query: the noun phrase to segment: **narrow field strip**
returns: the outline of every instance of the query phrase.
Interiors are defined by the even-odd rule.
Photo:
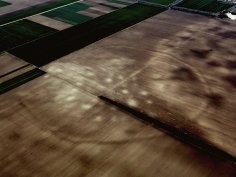
[[[153,7],[148,5],[140,4],[134,4],[124,8],[105,15],[99,17],[84,23],[65,30],[59,32],[55,34],[49,36],[16,48],[9,51],[9,52],[22,59],[28,62],[37,66],[42,66],[53,61],[74,51],[82,48],[92,43],[108,36],[119,31],[135,24],[166,10],[165,8],[157,7]]]
[[[91,17],[79,14],[79,13],[77,12],[82,11],[87,9],[92,6],[85,4],[77,2],[71,5],[65,6],[65,7],[50,11],[42,14],[44,16],[57,20],[73,25],[75,25],[80,24],[92,19]]]
[[[11,49],[18,46],[36,39],[49,35],[58,31],[58,30],[53,29],[39,24],[28,20],[23,20],[13,23],[0,27],[0,52]]]
[[[5,76],[1,77],[0,78],[0,84],[1,84],[16,77],[25,73],[31,70],[36,68],[36,67],[30,64],[28,64],[23,67],[17,68],[19,69],[13,70],[13,71],[6,74]]]
[[[32,22],[28,20],[23,20],[19,22],[18,22],[5,26],[0,29],[2,29],[10,33],[21,37],[28,40],[34,40],[35,38],[42,37],[46,35],[53,33],[51,32],[55,32],[58,31],[48,27],[46,27],[42,25]]]
[[[148,2],[153,3],[159,5],[169,5],[176,1],[177,0],[144,0],[144,2]]]
[[[2,75],[0,75],[0,79],[6,76],[18,71],[31,65],[29,64],[25,64],[27,65],[24,65],[20,67],[6,73]]]
[[[130,5],[131,3],[118,0],[108,0],[106,1],[119,4],[126,5]]]
[[[0,84],[0,95],[19,86],[29,81],[33,80],[33,79],[43,75],[44,73],[45,75],[45,72],[37,68],[36,68],[34,69],[33,69],[29,71],[15,77]]]
[[[54,1],[52,4],[52,2],[39,5],[35,7],[31,7],[30,9],[22,11],[22,10],[10,14],[4,15],[1,17],[0,18],[0,25],[5,25],[3,24],[9,23],[13,21],[19,20],[27,17],[30,16],[40,13],[56,8],[72,3],[79,1],[77,0],[61,0],[59,1]]]

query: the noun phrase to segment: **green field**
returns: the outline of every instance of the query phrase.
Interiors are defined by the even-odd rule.
[[[149,2],[157,4],[166,5],[170,5],[172,3],[176,1],[174,0],[146,0],[144,1]]]
[[[233,6],[231,5],[220,2],[216,0],[184,0],[184,1],[178,4],[177,6],[186,8],[198,10],[202,11],[211,12],[215,13],[220,12]]]
[[[57,31],[48,27],[32,22],[28,20],[22,20],[20,21],[0,27],[0,52],[10,49],[36,39],[53,33]]]
[[[0,53],[5,50],[12,48],[15,46],[21,45],[22,43],[26,43],[27,41],[18,36],[16,36],[5,31],[1,29],[0,30]]]
[[[10,3],[3,1],[0,0],[0,8],[11,4],[12,3]]]
[[[96,18],[82,24],[72,27],[49,36],[11,50],[9,52],[16,56],[24,59],[24,60],[37,66],[42,66],[50,62],[68,54],[74,51],[82,48],[88,45],[108,36],[142,21],[166,10],[166,8],[158,7],[151,6],[143,4],[134,4],[112,12]],[[50,51],[49,53],[46,51]]]
[[[20,11],[16,13],[10,14],[6,16],[4,14],[4,16],[0,18],[0,25],[23,18],[39,13],[55,8],[70,3],[78,1],[79,0],[60,0],[49,3],[43,4],[39,6],[35,7],[31,7],[33,8],[26,10],[28,11]]]
[[[68,23],[73,25],[80,24],[92,19],[92,17],[87,16],[79,14],[77,12],[88,9],[90,6],[86,4],[81,3],[77,3],[64,7],[51,11],[41,14],[50,18],[51,18]]]

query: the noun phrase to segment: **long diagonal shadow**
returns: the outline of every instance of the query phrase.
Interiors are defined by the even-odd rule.
[[[203,139],[196,135],[186,130],[180,129],[162,122],[161,119],[152,118],[143,112],[140,111],[125,104],[112,100],[111,99],[104,96],[98,96],[100,99],[107,103],[117,107],[119,109],[132,115],[138,120],[143,122],[156,128],[161,130],[175,138],[185,143],[195,147],[200,150],[206,153],[219,158],[230,162],[231,163],[236,164],[236,159],[235,157],[220,149],[210,144]]]

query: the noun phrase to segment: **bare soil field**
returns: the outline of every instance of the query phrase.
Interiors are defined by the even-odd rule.
[[[202,177],[230,177],[235,176],[236,172],[234,166],[216,158],[208,155],[178,141],[156,129],[144,124],[132,116],[100,100],[95,96],[84,91],[72,84],[59,78],[47,74],[0,96],[0,114],[1,118],[0,131],[1,142],[0,147],[0,176],[18,176],[23,175],[28,177],[35,176],[41,177],[50,176],[57,176],[70,177],[74,176],[101,177],[110,176],[117,177],[132,176],[155,177],[187,177],[191,176]]]
[[[45,70],[49,73],[66,80],[84,90],[96,95],[104,95],[107,97],[131,107],[165,123],[171,125],[188,134],[196,136],[211,146],[214,146],[235,157],[236,155],[235,147],[236,143],[235,122],[235,108],[236,104],[235,91],[235,31],[236,27],[234,23],[213,19],[202,16],[189,14],[176,11],[168,11],[147,20],[91,45],[83,49],[72,53],[46,66]]]
[[[18,58],[7,53],[4,53],[0,54],[0,68],[1,68],[0,72],[0,76],[4,75],[9,72],[10,72],[27,64],[25,61],[18,59]]]
[[[96,21],[86,26],[80,31],[78,27],[59,32],[53,37],[18,48],[15,51],[26,57],[19,58],[9,53],[1,53],[0,59],[0,83],[0,177],[20,176],[29,177],[168,177],[236,177],[236,111],[236,64],[235,55],[236,23],[173,10],[162,11],[157,15],[153,16],[156,8],[144,7],[143,13],[148,13],[150,8],[153,15],[149,18],[140,15],[138,6],[132,9],[127,8],[123,13],[118,13],[114,16]],[[39,69],[32,65],[19,75],[1,83],[1,76],[28,64],[26,61],[28,56],[34,62],[42,65]],[[83,12],[101,14],[101,8],[94,8]],[[48,21],[37,17],[30,20],[42,23]],[[47,26],[59,25],[52,21]],[[97,31],[104,35],[96,38]],[[123,30],[112,30],[114,26]],[[63,29],[63,24],[59,24],[60,28]],[[76,38],[80,35],[86,38]],[[107,34],[105,30],[113,32]],[[77,34],[72,37],[68,34]]]

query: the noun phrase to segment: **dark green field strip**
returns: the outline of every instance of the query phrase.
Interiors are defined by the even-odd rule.
[[[27,40],[34,40],[34,39],[42,37],[48,35],[57,31],[57,30],[50,28],[34,22],[27,20],[22,20],[20,21],[6,25],[0,28],[8,32],[21,37]]]
[[[44,4],[31,7],[25,10],[21,10],[10,14],[4,15],[0,17],[0,25],[23,18],[39,13],[55,8],[61,6],[74,2],[79,1],[77,0],[59,0],[55,1],[55,0],[48,3],[44,3]]]
[[[225,4],[220,2],[212,2],[206,5],[201,8],[202,11],[208,11],[213,12],[217,13],[215,12],[220,12],[229,8],[233,6],[229,4]]]
[[[65,15],[69,13],[77,13],[79,11],[85,10],[89,8],[90,6],[86,4],[80,3],[77,3],[70,5],[57,9],[44,13],[42,15],[52,18],[53,18],[57,17],[61,15]]]
[[[11,4],[12,3],[10,3],[3,1],[0,0],[0,8]]]
[[[51,11],[42,14],[42,15],[67,23],[74,25],[83,23],[87,21],[92,19],[93,18],[83,15],[77,13],[77,12],[88,9],[90,6],[86,4],[80,3],[77,3],[64,7]]]
[[[175,2],[175,0],[145,0],[146,2],[150,2],[155,4],[168,5],[173,4],[171,3]]]
[[[134,4],[121,9],[105,15],[99,17],[84,23],[67,29],[56,33],[52,35],[38,40],[11,50],[9,52],[18,57],[24,60],[37,66],[42,66],[46,64],[70,53],[77,50],[82,48],[94,42],[110,35],[146,19],[153,16],[166,10],[165,8],[157,7],[141,4]]]
[[[7,50],[31,41],[51,34],[57,32],[57,30],[38,24],[28,20],[23,20],[13,23],[0,27],[0,52]]]
[[[180,3],[176,6],[181,7],[182,7],[191,9],[203,11],[215,13],[220,12],[231,7],[232,7],[232,5],[223,3],[219,1],[215,0],[184,0],[184,1]]]
[[[119,4],[126,5],[130,5],[132,3],[126,2],[125,2],[117,0],[108,0],[106,1]]]
[[[33,79],[43,75],[44,73],[45,75],[45,72],[37,68],[33,69],[16,77],[9,80],[0,84],[0,94],[2,94],[19,86],[29,81],[33,80]]]
[[[0,28],[0,52],[13,48],[13,47],[18,46],[22,44],[27,42],[27,40],[25,40],[22,38],[18,36],[14,36],[14,35],[9,33],[5,31]]]

